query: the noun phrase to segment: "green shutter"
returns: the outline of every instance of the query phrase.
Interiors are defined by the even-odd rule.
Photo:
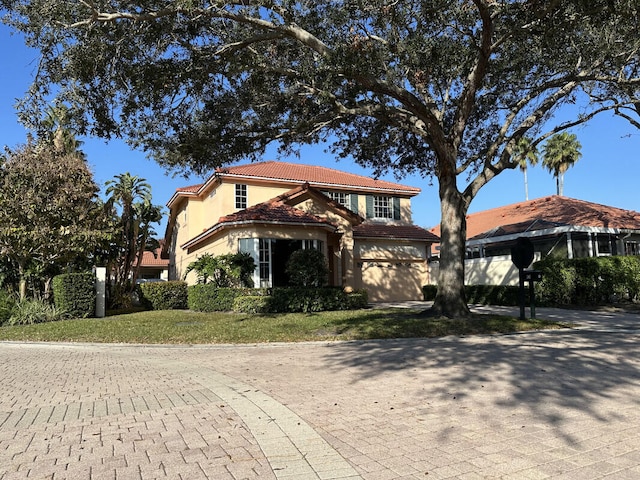
[[[350,208],[353,212],[358,213],[359,213],[358,199],[358,194],[354,193],[350,194]]]
[[[400,220],[401,216],[400,211],[400,198],[396,197],[392,197],[393,203],[393,219],[396,220]]]
[[[366,218],[373,218],[374,216],[374,200],[372,195],[367,195],[366,198]]]

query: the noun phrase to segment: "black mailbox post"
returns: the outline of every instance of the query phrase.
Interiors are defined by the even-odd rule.
[[[534,282],[542,280],[542,272],[534,270],[524,270],[532,264],[534,256],[534,248],[532,243],[527,237],[519,237],[516,241],[515,245],[511,250],[512,261],[519,270],[519,293],[520,315],[521,320],[525,320],[525,282],[529,283],[531,314],[531,318],[535,318],[535,303]]]

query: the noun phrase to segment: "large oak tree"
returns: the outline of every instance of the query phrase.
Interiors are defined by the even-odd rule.
[[[25,122],[35,118],[52,93],[72,107],[80,127],[97,136],[123,136],[166,166],[203,172],[231,161],[260,157],[271,142],[278,142],[284,153],[290,153],[303,143],[327,142],[338,157],[350,157],[380,173],[392,170],[399,174],[417,173],[437,179],[441,204],[441,257],[435,310],[451,317],[468,313],[463,291],[466,213],[477,192],[501,171],[519,166],[511,154],[521,137],[531,137],[533,148],[548,137],[608,109],[637,122],[633,99],[638,81],[639,16],[637,0],[366,0],[338,1],[246,0],[234,2],[207,0],[85,0],[61,2],[46,0],[1,0],[10,13],[6,21],[25,33],[28,43],[42,52],[35,81],[21,108]],[[548,124],[556,110],[566,104],[576,104],[576,118],[564,124]]]

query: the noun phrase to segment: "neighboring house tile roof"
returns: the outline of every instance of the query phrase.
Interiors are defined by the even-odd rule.
[[[162,258],[162,248],[158,248],[153,251],[144,251],[141,264],[141,267],[168,267],[169,263],[169,258]]]
[[[434,234],[423,228],[413,225],[406,225],[386,224],[371,222],[366,222],[353,227],[354,237],[359,238],[384,238],[398,240],[417,240],[431,242],[439,242],[440,239]]]
[[[640,230],[640,213],[632,211],[557,195],[553,195],[532,200],[513,204],[467,215],[467,238],[482,236],[497,228],[501,227],[510,233],[520,233],[513,230],[518,223],[523,228],[537,229],[535,221],[546,222],[550,224],[589,227]],[[430,230],[435,234],[440,235],[440,225]]]
[[[271,181],[277,181],[294,184],[307,183],[317,188],[349,188],[392,193],[414,196],[420,193],[420,188],[412,187],[337,170],[326,167],[275,161],[265,161],[230,167],[218,168],[210,178],[204,183],[178,188],[169,203],[171,203],[176,195],[183,194],[196,194],[216,178],[235,177],[239,179],[249,179]]]

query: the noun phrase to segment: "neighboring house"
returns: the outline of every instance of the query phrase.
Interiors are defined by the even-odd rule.
[[[290,254],[297,249],[315,248],[325,253],[330,271],[328,281],[330,285],[357,289],[366,288],[371,301],[422,299],[422,286],[429,282],[427,262],[432,243],[439,240],[435,235],[413,224],[411,216],[411,199],[419,193],[420,189],[322,167],[271,161],[218,169],[205,183],[178,189],[167,204],[170,214],[165,238],[170,264],[169,279],[182,279],[189,264],[205,253],[216,255],[241,251],[250,253],[255,260],[254,285],[258,287],[288,286],[285,266]],[[195,280],[195,274],[186,277],[192,284]]]
[[[142,260],[138,277],[138,281],[168,280],[169,276],[169,260],[167,256],[163,257],[161,248],[158,248],[153,251],[145,251],[143,254]]]
[[[640,255],[640,213],[562,196],[555,195],[474,213],[467,216],[467,243],[466,282],[470,284],[517,284],[517,272],[511,263],[511,248],[519,237],[528,237],[534,246],[535,260],[551,255],[567,258],[589,257],[615,255]],[[431,232],[440,233],[438,227]]]

